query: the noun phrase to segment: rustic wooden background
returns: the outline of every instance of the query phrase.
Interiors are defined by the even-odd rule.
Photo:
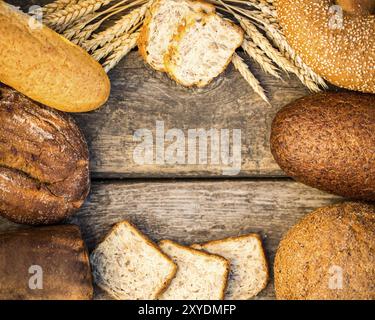
[[[268,77],[249,61],[251,68],[256,74],[267,91],[272,105],[265,104],[251,89],[232,66],[205,89],[187,89],[177,85],[163,74],[155,72],[144,65],[137,52],[132,52],[109,74],[112,84],[111,97],[106,105],[94,112],[74,115],[88,141],[91,157],[92,190],[84,206],[69,222],[80,225],[90,251],[115,223],[128,218],[155,241],[167,238],[186,244],[255,232],[262,235],[272,274],[273,258],[282,235],[305,214],[318,207],[342,200],[295,182],[286,177],[274,161],[269,149],[270,126],[277,111],[290,102],[309,93],[294,76],[284,75],[283,81]],[[138,129],[154,130],[156,121],[164,121],[165,129],[180,128],[186,133],[188,129],[242,129],[242,168],[240,173],[233,177],[222,176],[221,166],[201,165],[153,165],[141,166],[134,163],[132,155],[137,142],[133,142],[133,134]],[[23,1],[7,1],[24,7],[51,2],[47,0]],[[256,299],[274,299],[272,280],[267,288]],[[1,219],[0,232],[22,227]],[[104,298],[99,291],[96,298]]]

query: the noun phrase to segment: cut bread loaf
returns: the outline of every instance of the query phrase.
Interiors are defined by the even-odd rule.
[[[160,248],[169,256],[171,257],[178,267],[178,272],[168,288],[159,296],[159,300],[222,300],[225,293],[229,271],[229,262],[221,256],[214,255],[198,250],[183,246],[168,240],[164,240],[159,243]]]
[[[90,259],[92,264],[94,281],[100,287],[116,299],[123,300],[148,300],[155,299],[169,284],[172,278],[175,276],[177,268],[173,261],[164,254],[145,236],[127,221],[125,221],[116,225],[106,238],[93,252]]]
[[[171,39],[186,16],[197,15],[201,17],[203,13],[214,12],[216,8],[212,5],[199,1],[177,0],[158,0],[154,2],[149,11],[142,29],[138,42],[138,46],[140,53],[146,62],[159,71],[165,71],[164,62],[164,56],[168,49]]]
[[[235,50],[243,43],[243,30],[239,27],[215,14],[206,14],[199,18],[192,16],[186,19],[185,23],[181,24],[178,31],[173,38],[171,42],[167,53],[164,57],[164,64],[169,76],[179,83],[185,86],[193,86],[202,87],[208,84],[224,70],[230,62]]]
[[[243,236],[227,238],[222,240],[213,241],[202,244],[196,244],[192,246],[193,248],[206,251],[210,253],[222,256],[230,261],[230,274],[225,299],[232,300],[246,300],[255,296],[266,287],[268,280],[268,268],[267,263],[262,245],[261,238],[255,234],[251,234]]]

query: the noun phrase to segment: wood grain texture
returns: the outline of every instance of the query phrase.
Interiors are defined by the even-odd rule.
[[[85,205],[78,214],[68,221],[80,225],[85,240],[90,251],[95,247],[115,223],[127,219],[131,221],[153,240],[170,239],[186,244],[201,242],[254,232],[259,233],[263,238],[267,256],[270,263],[272,276],[272,265],[275,252],[282,235],[304,215],[317,208],[337,201],[341,199],[292,181],[262,180],[248,181],[244,180],[225,181],[130,182],[100,182],[94,183],[91,194]],[[266,299],[274,298],[272,282],[257,298]],[[0,231],[19,228],[22,226],[13,224],[3,219],[0,223]],[[100,294],[96,298],[104,298]]]
[[[91,154],[91,169],[93,177],[208,177],[223,176],[223,163],[214,164],[208,159],[208,164],[160,164],[142,165],[135,163],[133,155],[134,149],[140,142],[133,142],[133,134],[139,129],[155,130],[156,121],[164,121],[165,131],[174,128],[181,129],[186,138],[188,129],[241,129],[241,152],[242,160],[241,171],[237,176],[245,177],[262,176],[285,176],[273,159],[269,149],[270,126],[277,111],[285,105],[309,93],[296,77],[283,74],[283,81],[264,74],[254,62],[247,60],[251,69],[267,92],[272,105],[267,105],[249,86],[232,65],[208,86],[202,89],[194,89],[184,88],[168,78],[165,74],[157,72],[146,66],[138,53],[134,51],[124,58],[109,74],[112,85],[111,96],[107,104],[97,111],[84,114],[74,115],[88,141]],[[35,0],[31,1],[8,1],[20,6],[27,11],[29,4],[46,4],[49,0]],[[209,139],[208,151],[212,146]],[[165,148],[170,144],[166,143]]]

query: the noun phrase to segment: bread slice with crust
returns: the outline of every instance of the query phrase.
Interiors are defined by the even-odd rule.
[[[192,246],[193,248],[207,251],[207,252],[220,255],[229,260],[231,264],[231,270],[227,289],[225,299],[232,300],[246,300],[255,296],[266,287],[269,278],[268,267],[260,236],[256,234],[251,234],[243,236],[227,238],[222,240],[213,241],[203,244],[197,244]]]
[[[222,300],[225,293],[229,271],[229,262],[221,256],[206,253],[206,252],[183,246],[168,240],[164,240],[159,243],[160,248],[178,265],[178,272],[168,288],[159,296],[159,300]]]
[[[164,62],[164,56],[167,51],[170,42],[178,27],[184,20],[188,16],[202,16],[203,13],[208,13],[216,11],[213,5],[201,1],[179,0],[156,0],[152,5],[149,10],[142,28],[138,42],[139,51],[145,61],[158,71],[165,71]]]
[[[177,271],[177,267],[171,259],[167,256],[154,244],[131,224],[127,221],[123,221],[115,226],[111,231],[92,253],[90,259],[93,271],[93,276],[96,284],[116,299],[121,300],[148,300],[155,299],[167,287]]]
[[[169,47],[168,52],[164,57],[164,63],[166,70],[172,79],[185,86],[193,86],[202,87],[208,84],[224,70],[230,62],[235,50],[243,43],[243,30],[236,25],[220,17],[216,14],[205,14],[202,18],[193,16],[188,18],[179,26],[178,31],[173,38]]]

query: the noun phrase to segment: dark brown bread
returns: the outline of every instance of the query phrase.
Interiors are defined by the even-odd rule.
[[[31,229],[9,233],[0,234],[0,299],[15,300],[21,299],[26,300],[54,299],[69,300],[85,300],[92,299],[93,293],[92,281],[88,255],[78,227],[71,225],[54,226]],[[36,273],[32,266],[41,267],[42,281],[42,287],[34,288],[36,282],[32,278]]]
[[[274,268],[276,297],[280,299],[296,299],[300,300],[311,299],[375,299],[375,206],[357,203],[345,203],[321,208],[307,215],[289,231],[281,242],[276,255]]]
[[[89,159],[87,145],[79,129],[71,118],[59,112],[37,104],[26,97],[7,87],[0,87],[0,215],[18,223],[33,224],[47,224],[54,223],[67,217],[77,210],[83,203],[89,191]]]
[[[331,193],[354,199],[359,199],[371,201],[375,200],[375,95],[371,95],[351,93],[324,93],[306,97],[296,101],[280,110],[274,120],[271,133],[271,150],[276,161],[285,172],[296,180]]]

